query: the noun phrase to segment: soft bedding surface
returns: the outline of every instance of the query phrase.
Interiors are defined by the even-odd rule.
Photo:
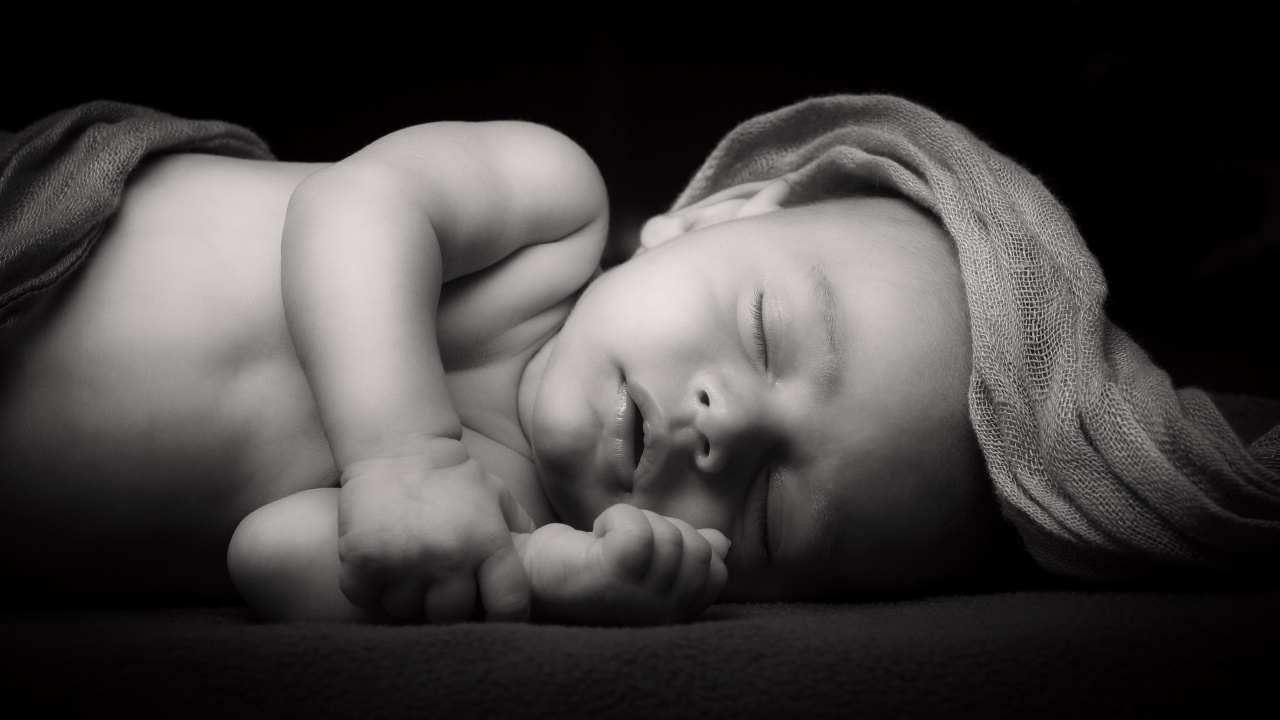
[[[298,717],[862,717],[1275,717],[1279,709],[1280,591],[1182,592],[1089,592],[1057,589],[946,597],[857,605],[721,605],[691,625],[640,629],[577,628],[504,624],[439,627],[393,627],[258,624],[241,608],[15,612],[3,618],[5,707],[20,711],[11,717],[102,715],[169,717],[293,716]]]

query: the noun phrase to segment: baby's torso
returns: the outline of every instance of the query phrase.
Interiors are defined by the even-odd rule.
[[[107,595],[125,591],[145,596],[234,597],[225,572],[226,543],[240,520],[257,507],[294,492],[338,482],[312,395],[289,340],[280,293],[280,233],[291,192],[317,165],[255,162],[191,155],[161,159],[138,173],[130,183],[122,208],[83,267],[18,325],[0,333],[0,534],[9,547],[31,548],[20,576],[65,577],[67,588],[100,587]],[[515,403],[520,372],[536,347],[490,347],[467,331],[466,293],[444,288],[441,299],[438,333],[454,404],[468,429],[463,438],[486,469],[501,474],[526,506],[542,502],[530,462],[515,449],[521,443]],[[567,303],[540,315],[526,338],[553,333],[569,307]]]

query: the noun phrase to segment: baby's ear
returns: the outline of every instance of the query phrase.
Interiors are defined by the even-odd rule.
[[[641,229],[639,253],[693,230],[726,221],[759,215],[779,209],[790,192],[790,184],[784,179],[780,179],[741,184],[716,193],[692,205],[649,219]]]

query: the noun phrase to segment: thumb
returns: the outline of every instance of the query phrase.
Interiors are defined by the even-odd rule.
[[[497,476],[487,472],[487,480],[497,493],[502,514],[509,530],[518,533],[531,533],[536,529],[536,525],[526,511],[515,499],[508,489],[505,483]]]
[[[713,549],[722,560],[726,558],[730,548],[731,543],[721,531],[715,529],[705,528],[697,530],[711,545]]]
[[[480,598],[485,611],[486,622],[523,622],[529,619],[531,603],[531,591],[529,578],[525,571],[521,558],[514,545],[509,544],[499,548],[482,563],[476,574]]]

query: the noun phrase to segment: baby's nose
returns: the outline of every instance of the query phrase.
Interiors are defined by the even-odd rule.
[[[758,394],[733,388],[731,384],[715,374],[703,374],[696,377],[690,385],[688,401],[694,405],[693,425],[696,432],[694,442],[701,444],[693,448],[695,464],[704,472],[711,474],[722,472],[736,456],[739,460],[749,460],[748,455],[759,455],[767,439],[762,402]]]

